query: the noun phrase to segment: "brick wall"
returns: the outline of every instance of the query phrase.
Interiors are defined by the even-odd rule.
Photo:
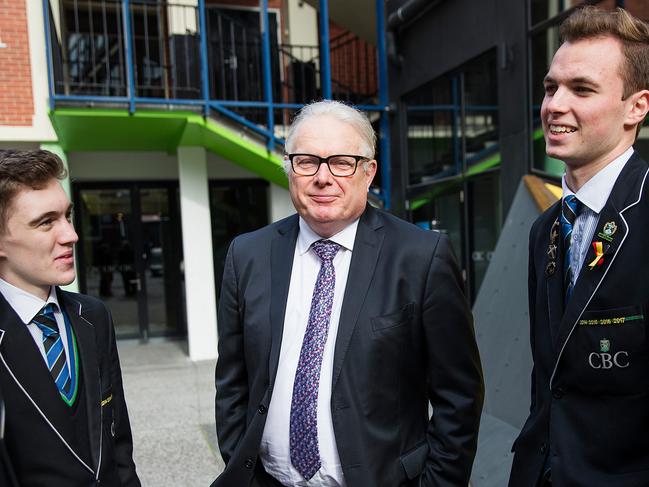
[[[339,88],[343,91],[350,90],[350,93],[363,97],[375,95],[378,89],[377,55],[375,46],[359,38],[352,33],[330,21],[329,26],[331,44],[330,49],[331,74],[333,85],[339,84]],[[333,86],[335,92],[337,87]]]
[[[28,31],[26,12],[26,0],[0,0],[0,38],[6,47],[0,49],[0,125],[31,126],[34,110],[30,62]]]

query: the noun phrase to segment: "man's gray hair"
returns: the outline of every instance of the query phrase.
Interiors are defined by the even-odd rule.
[[[362,112],[350,106],[338,101],[330,100],[323,100],[305,105],[298,113],[289,127],[285,143],[285,149],[287,153],[293,152],[297,130],[303,122],[312,118],[322,116],[329,116],[339,121],[352,125],[361,137],[362,141],[362,146],[358,149],[363,153],[357,154],[373,160],[375,155],[376,136],[373,128],[367,116]]]

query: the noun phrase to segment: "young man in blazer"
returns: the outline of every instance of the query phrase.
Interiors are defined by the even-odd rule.
[[[374,131],[364,114],[339,102],[321,101],[304,107],[293,123],[286,138],[286,161],[291,196],[297,214],[234,240],[227,254],[218,316],[219,354],[216,370],[216,421],[219,446],[227,468],[212,485],[220,487],[270,486],[367,487],[428,486],[467,486],[474,456],[483,397],[482,375],[469,308],[463,292],[460,274],[447,237],[437,232],[427,232],[367,205],[367,193],[376,170]],[[434,412],[429,418],[429,400]]]
[[[71,222],[72,206],[59,181],[65,176],[64,166],[56,155],[44,150],[22,151],[2,150],[0,154],[0,382],[5,408],[4,440],[9,459],[21,487],[76,487],[85,486],[140,487],[132,457],[132,439],[124,396],[113,325],[107,308],[95,298],[61,290],[58,286],[68,284],[75,278],[73,248],[78,239]]]
[[[632,146],[649,108],[649,27],[620,9],[609,12],[589,7],[572,14],[561,27],[562,44],[555,55],[545,79],[545,97],[540,111],[548,155],[566,162],[562,198],[534,223],[530,236],[529,289],[532,355],[534,361],[530,415],[513,447],[515,453],[509,485],[513,487],[555,486],[560,487],[637,487],[649,485],[649,343],[649,195],[649,167]]]

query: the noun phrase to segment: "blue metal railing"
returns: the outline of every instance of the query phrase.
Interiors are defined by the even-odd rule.
[[[328,4],[328,0],[319,0],[320,12],[319,18],[320,40],[321,79],[321,83],[323,98],[328,99],[332,99],[331,82],[331,72],[329,42],[329,25]]]
[[[270,53],[270,31],[268,11],[268,0],[260,0],[262,38],[263,70],[264,93],[267,106],[267,125],[269,133],[274,134],[273,94],[272,91],[272,77]],[[267,146],[268,150],[272,150],[273,146],[273,139],[267,138]]]
[[[201,69],[201,88],[204,107],[204,116],[209,116],[209,79],[207,69]],[[201,66],[204,67],[208,65],[207,60],[207,35],[200,35],[200,54]],[[199,16],[200,32],[202,33],[206,32],[205,4],[205,0],[199,0]]]
[[[44,14],[50,108],[67,103],[124,104],[132,114],[142,105],[184,106],[202,111],[205,117],[215,113],[244,126],[265,139],[269,151],[283,146],[283,138],[278,129],[285,128],[292,112],[315,98],[343,97],[361,110],[379,113],[381,172],[381,188],[378,195],[386,208],[390,208],[390,179],[387,71],[383,0],[376,0],[377,18],[377,39],[376,70],[379,82],[363,80],[363,88],[345,85],[332,77],[331,54],[334,49],[355,49],[355,44],[347,39],[330,47],[327,0],[320,0],[320,59],[294,52],[292,46],[279,45],[270,20],[267,0],[259,0],[259,25],[251,30],[226,15],[218,8],[205,5],[205,0],[198,0],[198,6],[178,5],[161,0],[106,0],[86,4],[74,2],[75,11],[69,14],[62,3],[61,16],[70,15],[63,26],[73,25],[75,30],[60,33],[60,42],[52,32],[50,0],[42,0]],[[173,27],[174,15],[181,16],[180,27]],[[53,53],[56,49],[59,70],[55,70]],[[83,76],[92,71],[93,83]],[[226,43],[223,34],[226,30],[230,33]],[[370,91],[375,85],[379,93]]]
[[[384,10],[385,4],[384,0],[376,0],[376,14],[377,22],[376,26],[377,36],[378,64],[379,90],[379,104],[387,109],[389,108],[388,82],[387,62],[387,52],[385,30],[385,14]],[[382,188],[389,188],[391,183],[390,142],[390,138],[389,134],[390,126],[387,113],[383,113],[381,117],[380,126],[380,136],[379,140],[382,159],[381,173],[382,183]],[[391,208],[390,190],[383,192],[382,198],[385,207]]]
[[[123,0],[124,36],[125,34],[125,50],[126,60],[125,65],[128,79],[127,90],[129,101],[129,113],[134,113],[135,109],[135,86],[132,51],[133,45],[131,23],[131,17],[130,0]]]

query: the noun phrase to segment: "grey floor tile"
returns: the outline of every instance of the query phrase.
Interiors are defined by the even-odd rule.
[[[134,342],[120,342],[118,346],[121,360],[125,392],[134,438],[134,455],[140,477],[144,487],[207,487],[224,467],[217,447],[214,420],[214,371],[215,361],[191,362],[186,355],[186,345],[182,342],[152,341],[146,344]]]
[[[144,487],[208,487],[224,466],[218,455],[213,450],[205,434],[198,425],[191,427],[172,427],[146,431],[135,434],[136,447],[135,456],[139,475]]]

